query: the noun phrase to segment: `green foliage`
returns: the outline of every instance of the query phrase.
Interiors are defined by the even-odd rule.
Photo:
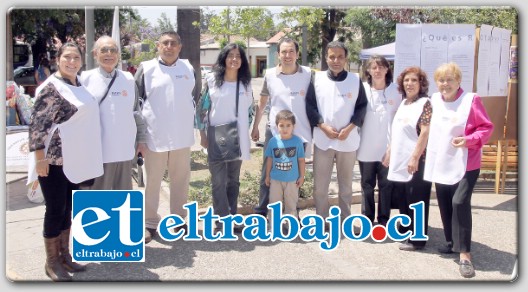
[[[240,190],[238,200],[238,204],[242,206],[253,206],[258,205],[261,174],[260,173],[260,169],[250,172],[245,170],[240,179]],[[209,174],[207,177],[200,179],[193,179],[190,184],[189,201],[197,201],[201,207],[206,207],[212,205],[212,197],[211,178]],[[313,192],[313,185],[314,181],[313,172],[307,170],[305,174],[305,180],[299,191],[299,197],[305,199],[311,197]],[[207,169],[207,154],[201,151],[193,151],[191,154],[191,166],[193,170],[203,169]],[[260,159],[262,156],[262,150],[260,149],[251,154],[252,159]]]
[[[211,33],[227,38],[227,36],[236,35],[243,36],[246,40],[252,37],[259,39],[265,40],[275,33],[275,29],[271,13],[268,9],[261,7],[238,7],[234,9],[228,7],[219,14],[211,17],[210,18],[208,29]]]
[[[313,172],[307,170],[305,173],[305,180],[299,191],[299,197],[302,198],[309,198],[313,195],[314,179]]]
[[[143,41],[143,44],[148,44],[149,46],[149,51],[147,52],[141,52],[135,57],[129,59],[129,63],[135,66],[138,66],[141,62],[145,61],[150,60],[156,57],[157,53],[155,40],[147,39]]]
[[[479,28],[482,24],[486,24],[512,30],[513,34],[517,33],[518,18],[517,11],[513,8],[509,7],[491,8],[473,8],[469,7],[461,8],[450,8],[436,7],[416,8],[364,7],[347,9],[346,24],[361,37],[357,39],[360,43],[356,46],[349,47],[351,54],[349,61],[359,63],[358,56],[361,49],[383,45],[395,41],[395,32],[397,23],[443,23],[447,24],[464,23],[475,24]]]
[[[209,174],[205,179],[199,180],[194,180],[190,182],[188,201],[196,201],[201,209],[202,208],[212,206],[212,190],[211,177]]]
[[[351,33],[346,27],[344,20],[346,13],[346,9],[327,8],[294,7],[296,8],[283,8],[283,12],[280,15],[283,20],[283,25],[288,26],[292,29],[287,35],[296,40],[302,45],[301,36],[302,26],[306,24],[309,34],[307,48],[308,53],[307,58],[308,62],[313,64],[321,60],[321,70],[326,70],[327,65],[324,61],[325,52],[324,49],[329,42],[333,41],[336,35],[340,36],[339,41],[345,42],[352,39]]]
[[[167,16],[166,13],[161,13],[160,18],[157,19],[158,23],[157,29],[157,32],[161,34],[162,32],[171,31],[175,31],[175,29],[171,21]]]
[[[126,48],[122,48],[121,55],[121,60],[129,60],[131,57],[131,55],[128,49]]]

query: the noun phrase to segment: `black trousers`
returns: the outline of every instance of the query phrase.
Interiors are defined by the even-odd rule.
[[[392,182],[387,179],[388,172],[388,168],[383,166],[382,162],[365,162],[359,161],[360,172],[361,176],[362,198],[361,207],[361,211],[364,216],[368,217],[371,222],[374,222],[375,214],[376,214],[374,197],[375,193],[376,181],[377,181],[379,191],[378,194],[377,221],[381,224],[386,224],[390,217],[391,207],[391,203],[393,186]]]
[[[424,180],[423,178],[424,168],[424,161],[420,159],[418,171],[414,173],[411,180],[407,182],[394,182],[394,194],[400,196],[399,203],[400,201],[399,208],[400,214],[408,215],[411,219],[411,224],[407,227],[399,230],[403,232],[414,229],[414,210],[408,207],[410,205],[422,201],[424,202],[424,221],[425,235],[428,235],[428,224],[430,200],[432,183]],[[408,240],[408,242],[416,246],[425,246],[427,241],[416,241]]]
[[[259,201],[258,205],[254,209],[255,213],[263,215],[266,218],[268,211],[267,205],[269,204],[269,186],[265,185],[265,181],[266,161],[265,152],[269,142],[273,136],[269,124],[266,128],[264,145],[263,150],[263,162],[261,171],[261,175],[259,193]]]
[[[457,252],[470,252],[471,248],[472,223],[471,202],[472,193],[480,172],[480,168],[472,171],[467,171],[461,181],[453,185],[447,185],[435,183],[438,203],[446,241],[453,242],[453,250]]]
[[[43,235],[46,238],[53,238],[59,236],[62,231],[70,228],[71,224],[72,196],[72,191],[80,189],[79,188],[78,184],[71,183],[66,177],[63,171],[63,167],[58,165],[49,165],[49,172],[47,177],[43,177],[39,176],[38,178],[45,201],[46,211],[45,209]]]

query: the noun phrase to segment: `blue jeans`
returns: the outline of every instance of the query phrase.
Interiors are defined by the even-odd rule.
[[[208,162],[211,175],[212,191],[214,214],[222,217],[231,214],[233,215],[237,213],[237,204],[238,200],[240,183],[239,179],[242,160],[234,160],[236,161],[224,162]]]

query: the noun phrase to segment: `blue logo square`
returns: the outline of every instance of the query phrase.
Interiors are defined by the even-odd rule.
[[[144,192],[140,190],[103,191],[99,190],[78,190],[73,192],[72,203],[72,221],[71,230],[73,237],[73,248],[72,256],[74,261],[79,262],[144,262]]]

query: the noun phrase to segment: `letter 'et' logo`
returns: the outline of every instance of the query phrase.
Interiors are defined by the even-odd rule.
[[[73,192],[72,203],[72,220],[71,231],[73,235],[72,257],[74,262],[144,262],[144,192],[139,190],[102,191],[98,190],[78,190]]]

